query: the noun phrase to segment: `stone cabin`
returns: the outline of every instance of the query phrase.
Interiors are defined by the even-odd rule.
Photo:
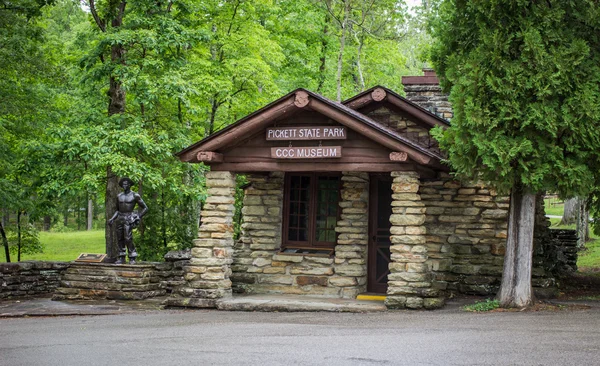
[[[450,293],[494,294],[499,287],[505,248],[509,199],[477,182],[461,183],[453,179],[436,142],[429,133],[433,127],[448,127],[452,111],[434,73],[426,70],[425,76],[403,77],[407,99],[384,87],[376,86],[339,104],[304,88],[296,90],[178,153],[182,162],[207,164],[211,169],[206,175],[208,197],[202,213],[199,237],[195,241],[189,266],[185,267],[185,284],[173,294],[167,303],[178,306],[214,307],[217,300],[237,294],[291,294],[353,299],[362,294],[382,294],[389,308],[440,308]],[[244,174],[248,181],[243,202],[241,239],[234,241],[233,234],[235,174]],[[542,271],[534,271],[534,287],[551,285]]]

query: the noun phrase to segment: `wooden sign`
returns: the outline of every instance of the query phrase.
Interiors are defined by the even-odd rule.
[[[318,126],[314,127],[279,127],[267,128],[266,133],[266,140],[270,141],[308,140],[334,140],[345,139],[347,138],[346,127],[340,126]]]
[[[271,148],[271,157],[278,159],[313,159],[336,158],[342,158],[342,146],[320,146],[318,147],[275,147]]]
[[[104,261],[106,254],[95,254],[83,253],[79,255],[79,257],[74,261],[77,262],[100,263]]]

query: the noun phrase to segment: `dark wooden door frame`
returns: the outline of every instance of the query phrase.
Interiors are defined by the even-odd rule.
[[[369,204],[369,229],[368,252],[367,277],[367,291],[374,293],[387,293],[387,276],[389,273],[389,268],[378,268],[382,263],[377,261],[379,257],[387,260],[386,267],[389,263],[389,258],[390,254],[389,249],[390,244],[389,235],[389,230],[391,226],[388,217],[387,223],[388,227],[379,227],[378,218],[382,212],[386,215],[391,211],[391,188],[392,180],[391,176],[382,174],[370,174],[370,181]],[[378,185],[382,181],[388,183],[390,188],[389,192],[390,197],[380,197]],[[382,205],[390,205],[386,208],[379,207]]]

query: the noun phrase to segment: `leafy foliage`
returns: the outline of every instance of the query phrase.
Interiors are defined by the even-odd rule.
[[[488,299],[481,301],[477,301],[473,304],[469,305],[464,305],[463,310],[471,312],[485,312],[494,310],[499,308],[500,306],[499,301],[497,300]]]
[[[227,0],[160,2],[145,0],[121,1],[15,0],[0,6],[0,68],[3,76],[0,80],[0,196],[6,213],[24,212],[34,222],[58,218],[61,212],[77,212],[79,222],[89,199],[95,209],[102,210],[107,192],[109,199],[116,193],[109,190],[110,175],[128,176],[138,183],[136,188],[150,208],[135,238],[142,259],[160,259],[166,250],[189,247],[196,234],[199,208],[204,196],[204,165],[183,165],[174,157],[174,153],[258,109],[281,95],[299,87],[313,89],[331,98],[336,96],[336,77],[342,30],[333,18],[340,15],[340,1],[330,1],[331,10],[317,0]],[[417,36],[401,2],[384,0],[380,2],[349,0],[353,9],[349,16],[351,23],[342,59],[341,88],[343,98],[379,83],[400,90],[400,76],[420,71],[421,66],[415,57],[424,42],[423,31]],[[123,98],[115,106],[115,94]]]
[[[600,116],[600,40],[597,36],[600,26],[600,10],[595,2],[586,0],[533,2],[525,1],[493,1],[473,2],[462,0],[450,0],[443,3],[434,27],[437,37],[432,53],[432,58],[453,104],[455,116],[451,128],[444,133],[437,131],[441,146],[449,152],[449,162],[458,173],[472,178],[478,175],[505,191],[518,184],[533,191],[552,190],[565,196],[586,195],[597,181],[599,167],[600,136],[597,132]]]

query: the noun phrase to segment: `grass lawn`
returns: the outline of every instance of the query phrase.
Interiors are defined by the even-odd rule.
[[[564,203],[556,198],[546,198],[545,200],[544,198],[545,207],[545,211],[547,215],[558,216],[562,216],[564,211]]]
[[[92,231],[66,232],[62,233],[52,232],[40,232],[40,240],[45,246],[44,252],[30,255],[22,255],[21,261],[29,260],[52,261],[73,261],[82,253],[105,253],[104,230],[94,230]],[[6,260],[2,251],[0,254],[0,261],[5,262]],[[11,260],[16,262],[16,255],[11,254]]]
[[[600,239],[596,238],[593,242],[586,243],[586,247],[585,251],[579,253],[578,262],[577,260],[578,269],[582,271],[591,271],[600,267]]]

